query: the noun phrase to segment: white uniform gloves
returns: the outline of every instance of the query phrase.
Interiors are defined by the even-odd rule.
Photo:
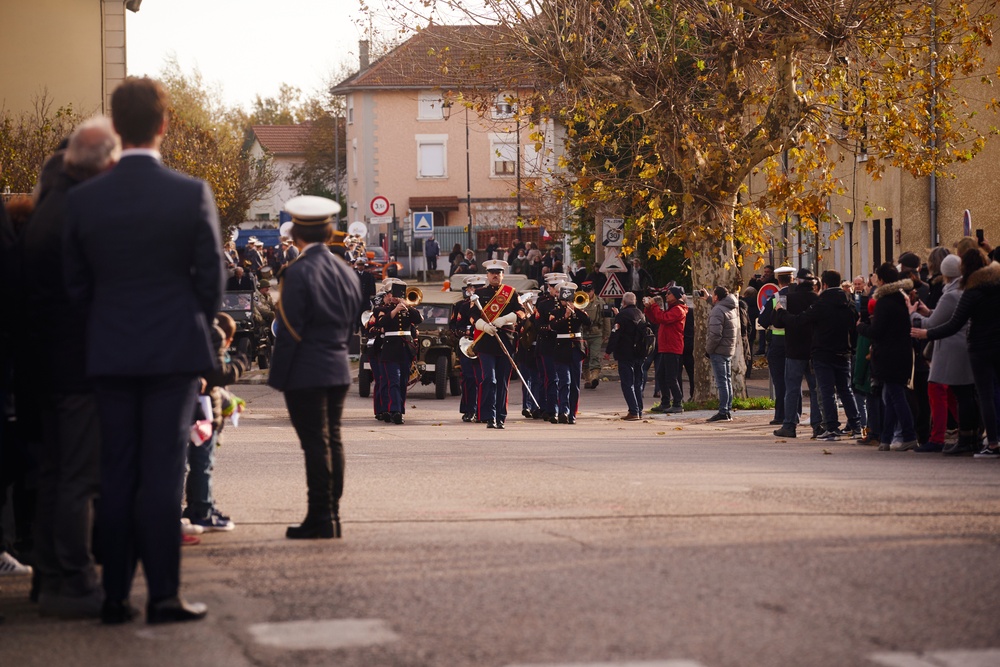
[[[496,336],[497,327],[481,318],[476,321],[475,325],[476,329],[493,336]]]

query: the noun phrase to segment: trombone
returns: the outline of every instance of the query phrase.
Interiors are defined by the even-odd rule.
[[[575,308],[579,310],[584,310],[590,305],[590,297],[585,291],[576,291],[573,296],[572,305]]]
[[[405,306],[409,308],[415,307],[421,303],[423,299],[423,291],[416,287],[409,287],[404,294],[404,298],[402,301]]]

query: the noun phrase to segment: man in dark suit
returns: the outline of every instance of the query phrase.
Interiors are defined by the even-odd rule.
[[[251,291],[255,289],[255,284],[251,276],[246,273],[242,266],[236,266],[234,270],[234,275],[229,278],[226,284],[226,291]]]
[[[284,393],[289,416],[304,452],[308,503],[307,515],[300,525],[287,527],[286,537],[290,539],[328,539],[341,537],[339,506],[344,481],[344,457],[340,426],[344,403],[352,378],[347,352],[348,339],[355,328],[361,306],[361,289],[358,277],[345,260],[332,253],[324,243],[332,234],[331,218],[341,209],[337,203],[321,197],[301,196],[287,201],[284,209],[293,217],[292,238],[301,255],[285,271],[280,298],[276,305],[278,326],[268,384]]]
[[[129,77],[112,95],[112,120],[124,148],[117,167],[73,189],[69,194],[68,225],[65,241],[67,290],[87,318],[86,371],[95,382],[102,435],[101,468],[101,501],[98,516],[105,597],[101,620],[109,624],[126,623],[136,615],[128,600],[137,560],[142,560],[148,591],[147,623],[159,623],[201,619],[206,613],[205,605],[185,603],[179,596],[181,502],[186,446],[201,375],[215,367],[218,358],[211,346],[210,327],[222,301],[223,267],[217,210],[208,184],[164,168],[157,152],[167,128],[168,96],[158,81]],[[136,246],[148,249],[139,255]]]

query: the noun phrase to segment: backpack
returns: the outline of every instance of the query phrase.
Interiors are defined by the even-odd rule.
[[[657,340],[657,335],[647,320],[643,319],[636,323],[635,336],[633,343],[633,356],[637,359],[644,359],[650,355],[656,348]]]

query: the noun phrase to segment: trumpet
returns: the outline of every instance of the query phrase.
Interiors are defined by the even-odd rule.
[[[406,290],[403,301],[404,305],[410,308],[417,306],[423,301],[423,291],[416,287],[411,287]]]
[[[575,309],[582,310],[586,309],[590,303],[590,297],[585,291],[576,291],[573,296],[572,304]]]

